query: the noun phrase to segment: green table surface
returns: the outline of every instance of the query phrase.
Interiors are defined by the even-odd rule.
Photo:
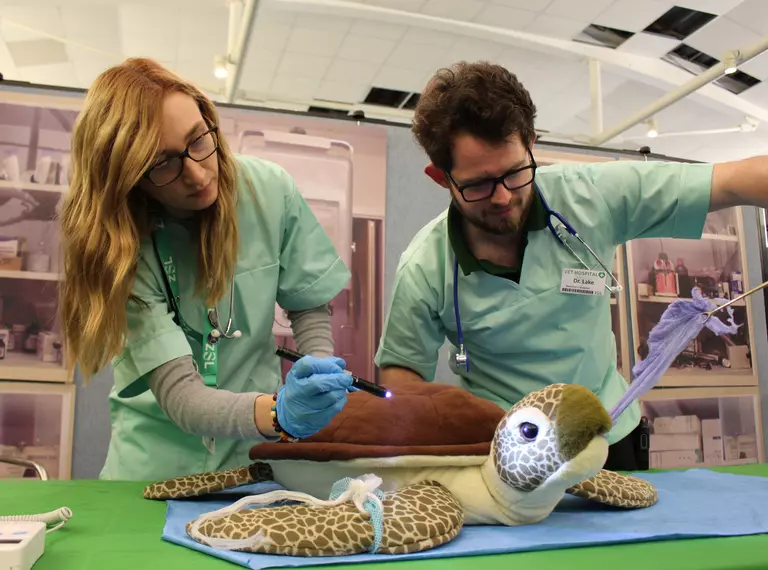
[[[65,526],[47,535],[45,552],[33,570],[177,570],[233,570],[240,566],[161,540],[166,508],[165,502],[144,500],[141,492],[146,483],[90,480],[59,481],[1,480],[0,485],[0,515],[40,514],[67,505],[74,515]],[[479,567],[485,570],[517,569],[540,570],[637,570],[688,569],[705,570],[768,569],[768,534],[742,537],[664,541],[495,555],[419,560],[407,560],[350,566],[344,565],[346,569],[364,566],[377,570],[469,570]],[[768,464],[715,468],[712,470],[747,475],[768,477]],[[329,569],[342,566],[324,566]]]

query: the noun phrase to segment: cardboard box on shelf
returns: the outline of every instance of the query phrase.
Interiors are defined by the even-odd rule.
[[[18,238],[12,238],[8,237],[0,236],[0,258],[13,258],[18,256],[20,251],[20,244]]]
[[[674,451],[650,451],[650,469],[660,468],[692,467],[702,463],[703,459],[702,454],[700,450],[678,450]]]
[[[749,459],[758,457],[757,440],[756,434],[742,434],[737,436],[737,446],[740,458],[747,458]]]
[[[702,429],[702,442],[703,446],[704,462],[709,465],[715,465],[722,464],[724,460],[724,456],[721,423],[720,419],[709,419],[701,421]]]
[[[653,430],[654,434],[674,434],[697,433],[701,433],[701,420],[696,415],[688,415],[686,416],[662,416],[654,418],[653,423]]]
[[[15,271],[20,271],[22,266],[22,257],[0,257],[0,270]]]
[[[740,434],[742,435],[728,436],[723,437],[724,445],[725,460],[729,461],[750,460],[748,459],[756,460],[758,456],[757,439],[755,434]]]
[[[684,451],[701,450],[702,444],[701,435],[697,433],[684,433],[662,434],[655,433],[650,435],[650,451]]]
[[[747,356],[749,349],[749,347],[745,345],[726,345],[727,359],[729,360],[731,369],[747,369],[751,368],[750,360]]]

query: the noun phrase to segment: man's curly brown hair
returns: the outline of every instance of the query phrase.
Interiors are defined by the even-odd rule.
[[[429,82],[420,98],[415,110],[412,132],[434,165],[446,171],[451,171],[453,138],[459,133],[467,133],[491,144],[501,144],[512,135],[517,134],[528,148],[535,138],[534,122],[536,115],[536,108],[528,92],[513,73],[501,66],[484,61],[473,63],[461,61],[448,68],[440,69]]]

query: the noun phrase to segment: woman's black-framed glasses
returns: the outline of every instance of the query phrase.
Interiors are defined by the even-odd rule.
[[[204,133],[195,138],[185,149],[184,151],[171,156],[167,156],[162,162],[155,165],[147,171],[146,175],[152,184],[158,187],[165,186],[175,181],[182,173],[184,166],[184,159],[189,158],[196,162],[201,162],[211,156],[218,148],[217,126],[212,126]]]
[[[498,177],[485,179],[462,185],[458,185],[449,172],[445,171],[447,177],[461,195],[466,202],[476,202],[488,199],[494,194],[498,185],[501,184],[508,190],[513,191],[526,186],[532,182],[534,178],[537,165],[529,148],[528,155],[530,160],[530,164],[520,168],[513,169]]]

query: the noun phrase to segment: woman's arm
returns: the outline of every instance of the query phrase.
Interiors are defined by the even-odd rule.
[[[202,378],[195,369],[191,356],[184,356],[170,361],[153,370],[148,379],[149,387],[161,408],[178,427],[187,433],[213,437],[225,437],[243,440],[261,441],[278,438],[278,434],[273,430],[270,412],[272,401],[272,395],[254,392],[238,394],[224,390],[218,390],[205,386]]]
[[[315,308],[302,311],[286,311],[287,316],[290,321],[295,343],[298,351],[304,354],[320,357],[333,356],[334,349],[329,306],[325,304]]]

